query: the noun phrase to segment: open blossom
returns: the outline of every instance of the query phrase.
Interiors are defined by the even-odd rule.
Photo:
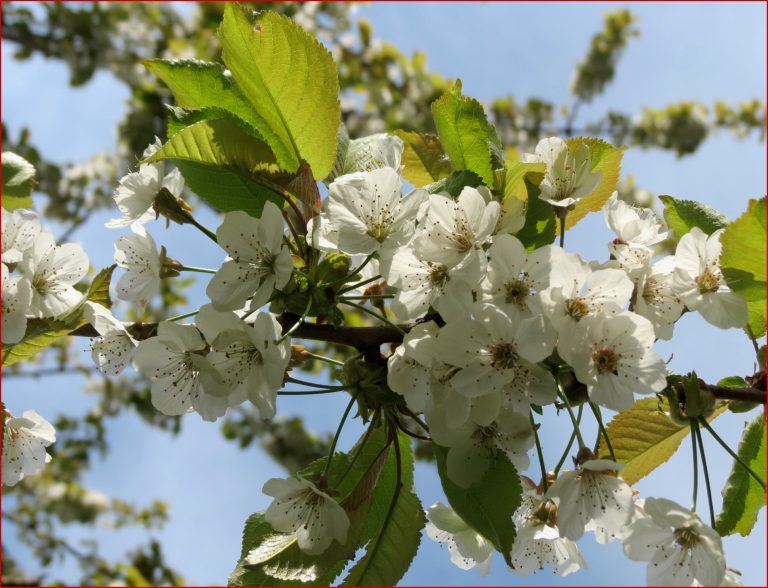
[[[437,542],[447,544],[451,562],[461,569],[466,570],[477,567],[480,575],[485,575],[489,572],[494,549],[490,543],[462,520],[452,509],[438,501],[426,511],[426,532],[429,538]]]
[[[604,208],[605,219],[608,226],[615,234],[618,242],[634,247],[641,247],[648,248],[666,239],[668,234],[652,209],[633,206],[619,199],[615,191],[607,202]]]
[[[494,238],[494,242],[488,251],[490,258],[487,269],[487,273],[482,283],[482,300],[492,303],[505,310],[511,307],[524,311],[529,315],[537,312],[539,308],[537,294],[548,287],[550,274],[552,270],[551,262],[552,248],[547,245],[527,254],[522,244],[516,237],[509,235],[499,235]]]
[[[359,172],[339,177],[330,185],[327,199],[324,206],[324,213],[309,222],[308,233],[314,236],[316,232],[325,239],[322,243],[313,237],[314,246],[325,248],[336,248],[351,255],[378,253],[385,270],[394,253],[411,239],[415,229],[418,212],[427,197],[427,191],[417,190],[405,197],[401,195],[402,181],[396,170],[386,167],[368,172]]]
[[[500,450],[518,470],[525,470],[529,464],[528,450],[534,446],[534,436],[528,416],[515,412],[510,409],[497,407],[483,413],[498,414],[489,422],[485,419],[481,425],[470,420],[458,427],[452,427],[443,419],[429,419],[431,437],[437,444],[449,448],[446,460],[448,475],[453,482],[464,488],[470,487],[484,476],[493,461],[496,452]]]
[[[137,370],[152,380],[151,389],[152,404],[162,413],[168,415],[180,415],[194,409],[207,421],[214,421],[225,414],[227,407],[227,391],[221,378],[205,355],[207,345],[196,327],[165,321],[158,324],[158,335],[140,342],[135,355],[134,363]]]
[[[125,274],[119,279],[116,287],[119,299],[133,301],[145,304],[160,291],[161,284],[160,277],[162,268],[161,259],[154,240],[144,227],[134,223],[131,227],[134,235],[119,237],[115,243],[115,250],[114,259],[118,266],[126,270]]]
[[[402,319],[416,318],[427,312],[431,305],[447,320],[460,316],[468,316],[473,299],[473,288],[477,286],[482,276],[482,271],[479,256],[469,255],[456,265],[452,266],[439,262],[420,260],[408,246],[401,248],[393,257],[388,275],[388,283],[397,289],[391,307],[393,312]]]
[[[404,397],[409,408],[414,411],[421,412],[432,402],[431,396],[432,366],[435,361],[435,346],[438,327],[433,321],[415,325],[405,336],[401,345],[397,347],[388,360],[387,383],[391,389]]]
[[[31,248],[26,251],[21,266],[23,272],[32,284],[32,297],[29,315],[37,317],[59,317],[81,302],[83,296],[73,286],[86,275],[89,265],[88,257],[79,245],[70,243],[57,246],[52,236],[47,233],[40,233],[36,238]]]
[[[720,269],[719,261],[722,250],[720,238],[724,229],[717,230],[708,237],[699,227],[694,227],[680,239],[675,254],[675,285],[681,299],[689,310],[698,311],[706,321],[719,328],[742,327],[747,323],[747,305],[743,298],[730,290]]]
[[[372,135],[351,140],[348,146],[346,155],[343,162],[338,162],[332,174],[331,179],[357,172],[367,172],[386,167],[391,168],[400,174],[402,154],[404,149],[404,143],[399,137],[382,133]]]
[[[599,315],[584,318],[584,336],[579,345],[568,347],[560,351],[564,359],[573,367],[577,379],[587,386],[589,396],[591,401],[616,411],[628,410],[634,403],[634,393],[649,394],[662,391],[666,386],[667,369],[664,361],[652,348],[655,338],[653,326],[648,320],[631,312],[623,312],[616,315]]]
[[[655,332],[657,338],[667,340],[672,338],[674,325],[684,311],[684,306],[678,294],[674,277],[674,257],[668,256],[658,261],[652,266],[646,266],[635,279],[636,285],[633,311],[646,318],[653,324]]]
[[[21,262],[24,252],[28,250],[41,232],[41,227],[37,214],[30,210],[20,209],[10,212],[3,208],[2,213],[2,262],[6,264],[13,264]]]
[[[421,260],[441,263],[449,267],[457,265],[468,255],[478,255],[482,260],[483,269],[486,260],[481,246],[487,242],[496,226],[500,213],[500,203],[490,200],[489,192],[484,188],[480,189],[465,187],[456,199],[444,194],[434,194],[429,197],[429,205],[423,228],[420,226],[414,239],[413,246],[416,256]]]
[[[470,398],[491,393],[500,394],[506,385],[518,378],[526,382],[533,366],[550,355],[554,346],[554,331],[542,315],[521,319],[518,312],[515,319],[492,304],[479,304],[473,309],[475,319],[458,319],[447,324],[441,331],[438,341],[439,353],[442,360],[461,369],[449,380],[456,391]]]
[[[56,441],[54,427],[45,419],[33,410],[26,410],[21,417],[10,417],[5,419],[3,445],[3,465],[2,469],[3,485],[12,486],[16,484],[26,476],[38,473],[52,459],[45,449]]]
[[[590,147],[582,142],[572,153],[565,141],[556,137],[543,139],[537,144],[534,154],[524,154],[521,160],[525,162],[543,162],[547,164],[547,170],[545,176],[540,185],[540,198],[554,206],[566,207],[573,204],[596,189],[602,179],[602,171],[592,172],[592,164]]]
[[[513,515],[517,532],[510,556],[513,566],[512,572],[518,575],[527,576],[543,569],[548,564],[557,575],[565,576],[581,569],[586,569],[587,565],[576,543],[560,535],[555,521],[557,509],[553,502],[544,499],[530,480],[521,477],[524,492],[521,504]]]
[[[276,410],[276,392],[282,386],[290,355],[290,342],[286,340],[277,344],[283,330],[271,314],[258,312],[252,324],[247,324],[231,312],[218,312],[210,305],[204,305],[196,318],[196,324],[214,349],[206,356],[210,364],[222,377],[228,407],[234,407],[249,399],[256,406],[262,419],[274,418]]]
[[[262,216],[257,219],[241,211],[228,212],[225,216],[223,222],[217,231],[218,242],[227,252],[231,258],[225,262],[208,285],[206,292],[217,310],[235,310],[243,307],[248,298],[252,298],[250,304],[250,309],[257,309],[267,302],[275,289],[283,288],[290,278],[293,268],[289,251],[283,242],[283,221],[281,212],[275,204],[268,202],[264,205]]]
[[[179,171],[174,170],[165,176],[165,163],[161,161],[156,163],[141,164],[138,171],[127,174],[120,181],[114,195],[115,203],[122,214],[120,218],[113,219],[104,224],[109,228],[121,228],[136,223],[143,224],[156,218],[156,214],[153,208],[154,200],[162,188],[166,188],[173,196],[180,197],[184,187],[184,180]],[[146,148],[143,154],[143,159],[150,157],[162,146],[159,137],[155,142]]]
[[[597,543],[611,542],[630,520],[633,512],[632,490],[627,483],[615,474],[624,466],[610,460],[600,459],[586,460],[574,471],[562,473],[549,488],[546,497],[554,500],[558,505],[558,527],[562,536],[575,541],[581,538],[585,529],[594,530]]]
[[[688,586],[692,585],[717,586],[723,582],[726,570],[721,539],[715,531],[703,523],[696,514],[670,500],[659,498],[647,498],[644,502],[642,516],[637,517],[623,534],[623,546],[625,554],[632,560],[650,562],[647,569],[647,583],[653,586]]]
[[[138,343],[127,330],[125,324],[115,318],[109,310],[102,305],[87,301],[84,310],[84,316],[99,334],[92,344],[92,357],[99,371],[107,375],[116,375],[122,371],[129,362]]]
[[[32,289],[29,280],[23,276],[12,276],[6,265],[2,262],[2,344],[8,344],[17,343],[24,337],[27,325],[27,319],[26,315],[31,301]]]
[[[342,544],[346,542],[349,525],[349,519],[345,511],[336,501],[310,481],[303,478],[291,478],[283,479],[272,478],[264,484],[263,492],[275,498],[264,514],[264,518],[276,531],[296,534],[299,548],[308,555],[318,555],[324,552],[334,540]]]

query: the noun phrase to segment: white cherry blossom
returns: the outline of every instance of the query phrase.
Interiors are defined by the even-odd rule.
[[[623,535],[623,551],[632,560],[649,562],[647,570],[647,583],[652,586],[689,586],[695,583],[706,586],[718,586],[724,581],[726,569],[721,538],[715,531],[703,523],[696,514],[670,500],[659,498],[646,498],[643,505],[644,515],[634,520]]]
[[[359,172],[339,177],[330,185],[328,196],[324,204],[324,214],[310,221],[307,232],[313,236],[316,232],[323,241],[313,241],[315,246],[323,248],[336,248],[351,255],[378,253],[385,273],[392,257],[396,251],[410,240],[414,232],[418,213],[427,196],[427,191],[417,190],[404,197],[401,195],[402,181],[397,172],[391,168],[386,167],[368,172]],[[315,223],[321,224],[317,232]]]
[[[613,244],[624,244],[634,247],[648,248],[666,239],[668,234],[652,209],[633,206],[619,199],[616,191],[605,204],[604,211],[606,223],[611,230],[616,234],[617,240]]]
[[[26,476],[35,474],[42,470],[44,464],[51,461],[51,457],[44,449],[56,441],[54,427],[34,410],[27,410],[19,417],[9,417],[5,419],[3,445],[3,460],[2,469],[3,485],[12,486],[16,484]]]
[[[482,283],[482,300],[492,303],[505,310],[511,307],[524,311],[529,315],[539,312],[537,293],[549,287],[549,276],[552,271],[551,258],[553,249],[549,246],[542,247],[527,254],[521,242],[513,235],[499,235],[494,238],[494,244],[488,249],[489,259],[487,273]]]
[[[567,207],[573,204],[596,189],[602,179],[602,171],[592,172],[592,164],[590,148],[582,142],[572,153],[565,141],[556,137],[542,139],[537,145],[534,154],[524,154],[520,160],[527,162],[543,162],[547,164],[547,170],[545,176],[540,185],[541,192],[539,197],[554,206]]]
[[[282,333],[280,325],[271,314],[258,312],[252,324],[247,324],[233,313],[216,311],[212,305],[204,305],[196,318],[196,323],[213,349],[206,358],[223,379],[228,407],[234,407],[248,399],[256,406],[262,419],[274,418],[276,407],[276,392],[282,386],[290,355],[290,344],[288,340],[276,344]]]
[[[25,335],[27,324],[27,319],[26,315],[29,308],[32,296],[31,282],[25,276],[13,276],[6,265],[2,262],[2,344],[9,344],[18,343]]]
[[[240,309],[251,296],[250,309],[256,309],[264,305],[270,298],[274,290],[284,287],[290,278],[293,268],[290,252],[283,242],[283,221],[281,212],[275,204],[267,201],[260,218],[254,218],[242,211],[226,212],[223,222],[217,231],[218,244],[226,250],[230,257],[222,266],[207,286],[207,293],[217,311]]]
[[[675,254],[675,285],[681,299],[689,310],[698,311],[706,321],[719,328],[742,327],[747,323],[747,305],[743,298],[730,290],[720,269],[719,261],[722,250],[720,238],[724,229],[717,230],[708,237],[699,227],[694,227],[680,239]]]
[[[460,316],[468,316],[473,299],[473,290],[478,284],[482,276],[482,270],[479,256],[469,255],[456,265],[452,266],[439,262],[420,260],[410,247],[403,247],[397,252],[392,260],[388,275],[388,283],[396,288],[395,296],[391,305],[392,311],[401,319],[416,318],[426,313],[431,306],[448,320]]]
[[[41,227],[37,214],[31,210],[19,209],[10,212],[3,208],[2,213],[2,262],[6,264],[13,264],[21,262],[25,251],[30,248],[41,232]]]
[[[173,196],[180,197],[184,187],[184,180],[179,171],[175,170],[166,175],[164,161],[154,163],[140,164],[138,171],[129,173],[121,178],[113,196],[116,204],[123,216],[109,221],[104,225],[109,228],[121,228],[126,227],[134,223],[143,224],[155,219],[157,215],[153,208],[154,200],[162,188],[166,188]],[[154,154],[162,145],[160,139],[156,138],[155,142],[147,147],[143,154],[142,159],[146,159]]]
[[[426,532],[428,537],[434,541],[447,544],[451,562],[461,569],[466,570],[476,567],[479,573],[484,576],[489,572],[494,549],[489,542],[465,523],[452,509],[441,502],[437,502],[426,511]]]
[[[89,264],[88,257],[79,245],[70,243],[57,246],[51,234],[39,233],[31,248],[26,251],[20,267],[32,285],[32,298],[30,308],[30,315],[36,317],[58,317],[64,314],[82,301],[83,295],[72,286],[87,274]]]
[[[652,348],[655,338],[653,325],[646,319],[629,311],[614,315],[597,315],[583,318],[584,336],[579,345],[565,347],[561,352],[562,356],[573,367],[577,379],[587,386],[589,396],[591,401],[616,411],[630,409],[634,402],[634,393],[649,394],[662,391],[666,386],[667,369],[664,361]]]
[[[138,343],[128,331],[125,324],[114,317],[110,311],[101,305],[86,300],[84,311],[84,317],[100,335],[92,343],[92,357],[98,369],[106,375],[118,375],[130,361]]]
[[[575,470],[563,473],[557,479],[549,488],[545,496],[554,500],[558,506],[557,520],[560,535],[575,541],[581,538],[585,529],[594,530],[597,543],[611,542],[630,520],[633,510],[632,490],[627,483],[616,475],[624,466],[610,460],[602,459],[592,459],[586,461]]]
[[[402,167],[401,163],[404,147],[404,143],[399,137],[381,132],[373,135],[351,140],[348,145],[347,152],[342,165],[333,176],[334,178],[357,172],[367,172],[386,167],[390,168],[399,173]]]
[[[136,369],[151,380],[151,403],[162,413],[168,415],[180,415],[195,409],[206,421],[214,421],[225,414],[227,407],[227,390],[221,378],[205,355],[207,345],[196,327],[166,321],[159,324],[157,336],[140,342],[136,351],[134,362]]]
[[[264,514],[264,518],[276,531],[296,534],[299,548],[308,555],[318,555],[324,552],[334,540],[342,544],[346,542],[349,525],[349,519],[345,511],[336,501],[310,481],[303,478],[291,478],[283,479],[273,478],[264,483],[263,492],[275,498]]]
[[[652,267],[646,266],[636,279],[636,284],[633,311],[651,321],[657,338],[667,340],[672,338],[674,325],[684,311],[684,306],[677,291],[674,276],[674,257],[668,256],[655,263]]]
[[[405,336],[401,345],[397,347],[388,360],[387,383],[391,389],[404,397],[410,409],[417,412],[422,412],[431,403],[432,371],[432,366],[435,361],[435,348],[438,326],[432,321],[415,325]]]
[[[427,212],[423,227],[419,228],[413,243],[414,251],[419,260],[441,263],[449,267],[457,265],[468,255],[477,255],[481,257],[484,270],[485,258],[481,246],[489,240],[496,226],[500,213],[500,204],[490,199],[490,194],[484,187],[482,190],[466,186],[456,199],[444,194],[434,194],[429,196]]]
[[[154,240],[142,225],[134,224],[130,226],[134,234],[118,238],[115,244],[115,250],[114,259],[118,266],[126,270],[125,274],[119,279],[116,288],[118,297],[123,300],[134,301],[145,304],[160,291],[161,281],[162,262]]]

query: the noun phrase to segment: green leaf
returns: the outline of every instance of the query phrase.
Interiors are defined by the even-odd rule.
[[[645,398],[637,401],[633,407],[615,416],[606,426],[618,463],[625,464],[625,468],[621,470],[620,475],[629,485],[634,484],[667,461],[676,452],[682,441],[690,432],[690,427],[676,424],[660,410],[668,410],[667,400],[660,401],[655,398]],[[598,459],[610,459],[610,453],[602,442],[597,451]],[[722,405],[708,418],[709,422],[724,412],[727,405]]]
[[[594,191],[580,199],[568,213],[566,219],[566,230],[570,229],[589,213],[601,210],[616,188],[620,177],[621,163],[625,147],[616,147],[605,141],[596,138],[574,137],[566,140],[570,151],[576,150],[580,144],[586,144],[590,150],[592,161],[592,172],[598,171],[602,172],[602,179]],[[556,233],[559,234],[559,226]]]
[[[421,537],[421,530],[425,525],[425,516],[420,502],[412,490],[413,482],[413,456],[409,437],[398,432],[402,463],[402,482],[396,501],[392,507],[396,482],[396,468],[394,450],[390,454],[387,466],[377,484],[384,492],[377,492],[373,500],[362,540],[371,538],[364,555],[350,571],[342,585],[349,586],[394,586],[407,571],[418,550]]]
[[[238,586],[267,585],[294,585],[299,584],[330,585],[350,560],[354,558],[356,550],[365,540],[363,536],[369,513],[378,493],[385,492],[380,481],[386,470],[391,467],[385,432],[382,426],[373,432],[361,451],[354,465],[336,489],[341,497],[340,503],[350,517],[350,527],[345,545],[334,542],[323,554],[312,556],[303,553],[291,536],[275,532],[269,524],[264,521],[261,513],[253,514],[246,523],[240,559],[229,579],[229,585]],[[331,483],[340,478],[350,464],[350,456],[338,452],[333,459],[328,478]],[[298,475],[310,479],[323,472],[326,458],[322,458],[300,471]],[[355,452],[360,442],[351,452]]]
[[[495,163],[503,161],[502,148],[495,129],[488,121],[482,105],[477,100],[461,95],[461,81],[457,80],[454,86],[432,104],[431,108],[439,138],[455,169],[472,171],[481,177],[487,186],[493,186],[493,172]]]
[[[224,75],[224,68],[220,64],[203,62],[196,60],[164,60],[156,59],[143,62],[147,68],[161,79],[172,91],[179,107],[188,110],[206,110],[209,114],[208,118],[222,118],[221,113],[229,113],[244,123],[244,128],[257,138],[261,138],[256,129],[260,119],[253,107],[237,86],[231,76]],[[211,116],[216,112],[220,116]]]
[[[499,232],[517,233],[525,226],[526,214],[529,204],[529,188],[527,182],[537,187],[546,171],[546,163],[527,163],[509,160],[505,162],[504,169],[495,171],[495,191],[501,194],[501,217],[498,228]],[[539,201],[537,188],[534,198]]]
[[[101,305],[109,309],[113,305],[109,293],[109,289],[112,275],[117,266],[114,264],[101,270],[94,278],[89,288],[86,298],[88,300]]]
[[[470,487],[465,489],[452,482],[447,474],[447,449],[432,443],[444,492],[452,508],[467,524],[493,544],[496,550],[502,554],[507,564],[511,566],[510,553],[517,531],[512,521],[512,515],[521,503],[522,489],[518,472],[503,453],[497,452],[495,459],[483,477]]]
[[[261,13],[252,24],[245,9],[234,3],[227,3],[219,33],[224,62],[231,71],[236,83],[251,104],[258,117],[254,125],[274,153],[281,168],[293,174],[304,159],[308,162],[316,179],[325,178],[333,168],[340,119],[339,88],[337,68],[329,51],[291,19],[273,12]]]
[[[145,161],[150,162],[169,159],[174,161],[191,189],[219,211],[243,210],[255,216],[260,216],[264,204],[268,199],[282,208],[283,200],[277,193],[262,183],[277,173],[277,168],[274,157],[267,145],[246,133],[235,123],[226,119],[201,121],[181,130],[174,135],[154,154]]]
[[[748,309],[748,323],[752,336],[758,338],[766,333],[766,197],[759,200],[750,200],[747,211],[727,227],[721,236],[722,250],[720,265],[729,287],[747,301]]]
[[[419,188],[438,181],[449,176],[453,170],[451,163],[437,136],[431,134],[401,131],[394,132],[404,142],[404,149],[402,158],[403,170],[403,177],[415,187]]]
[[[731,400],[728,404],[729,411],[736,413],[741,413],[748,412],[762,405],[757,403],[740,400]],[[740,388],[747,388],[751,385],[745,381],[741,376],[729,376],[720,380],[717,384],[718,386]]]
[[[524,175],[524,184],[528,193],[524,225],[515,235],[529,252],[535,249],[552,243],[557,233],[557,220],[552,206],[539,198],[540,191],[539,184],[543,178],[543,174],[532,173]]]
[[[738,462],[734,462],[730,475],[723,490],[723,511],[716,517],[715,528],[722,537],[736,533],[744,536],[749,535],[755,524],[759,510],[766,504],[765,491],[757,482]],[[748,466],[764,480],[766,479],[766,449],[765,416],[760,413],[745,429],[738,448],[737,454]]]
[[[79,326],[80,322],[75,323],[61,320],[33,318],[28,320],[25,334],[23,339],[16,344],[2,344],[2,366],[9,366],[26,359],[31,358],[63,337]]]
[[[675,234],[678,239],[687,233],[694,227],[698,227],[708,235],[728,224],[728,220],[719,212],[697,201],[685,200],[679,200],[669,196],[662,195],[658,197],[665,204],[664,216],[669,227]]]
[[[33,165],[20,156],[12,152],[4,151],[0,157],[2,161],[2,207],[8,211],[12,211],[19,208],[32,208],[33,203],[31,195],[36,183],[34,179],[35,169]]]

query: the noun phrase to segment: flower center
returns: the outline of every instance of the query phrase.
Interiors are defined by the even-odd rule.
[[[693,529],[689,527],[675,529],[674,534],[675,541],[680,545],[686,549],[694,547],[699,541],[699,534]]]
[[[379,209],[379,214],[377,219],[370,218],[371,220],[368,224],[368,229],[367,234],[380,243],[384,241],[391,234],[392,215],[386,206]]]
[[[722,277],[720,273],[708,267],[701,275],[696,278],[696,283],[701,294],[717,292],[722,282]]]
[[[581,298],[573,298],[567,300],[565,304],[566,308],[566,314],[577,321],[586,316],[589,312],[589,308],[585,299]]]
[[[524,306],[527,298],[530,294],[530,288],[524,280],[518,279],[514,279],[504,285],[506,293],[505,300],[506,304],[515,304],[519,306]]]
[[[599,374],[612,373],[616,376],[620,356],[611,349],[603,348],[604,349],[599,349],[593,353],[592,359]]]
[[[501,343],[494,346],[491,350],[492,357],[491,366],[500,370],[513,369],[517,364],[519,357],[515,350],[513,345],[508,343]]]
[[[428,276],[428,279],[431,286],[436,287],[443,287],[447,282],[449,278],[446,266],[439,264],[430,265],[431,270]]]

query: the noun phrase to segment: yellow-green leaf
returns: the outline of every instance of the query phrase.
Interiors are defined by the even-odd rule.
[[[546,170],[546,163],[528,163],[509,160],[505,162],[504,169],[495,171],[495,190],[501,194],[501,216],[497,231],[508,233],[516,233],[522,229],[525,223],[527,211],[529,207],[529,191],[525,180],[538,186]]]
[[[723,511],[716,517],[715,528],[721,536],[737,533],[743,536],[749,535],[756,521],[759,510],[766,504],[765,491],[751,475],[738,463],[734,462],[730,475],[723,490]],[[765,481],[766,475],[766,451],[765,414],[759,414],[745,429],[738,448],[737,454],[754,472]]]
[[[273,12],[261,13],[252,23],[245,8],[235,3],[227,3],[218,36],[223,49],[223,60],[232,73],[234,80],[257,114],[256,129],[272,149],[281,168],[291,173],[295,172],[304,159],[310,165],[314,178],[321,179],[327,176],[334,165],[338,130],[340,122],[339,86],[337,68],[329,51],[291,19]]]
[[[20,156],[12,152],[6,151],[0,156],[2,161],[2,207],[9,211],[21,208],[32,208],[32,200],[31,195],[35,185],[35,169],[33,165]]]
[[[697,227],[710,236],[714,231],[724,227],[728,224],[728,220],[719,212],[697,201],[675,199],[671,196],[663,195],[658,197],[665,204],[664,217],[669,227],[678,239],[690,231],[692,227]]]
[[[573,210],[569,211],[566,218],[566,230],[571,228],[575,225],[590,212],[600,211],[617,186],[620,176],[622,158],[625,147],[616,147],[602,140],[596,138],[574,137],[566,140],[569,150],[573,151],[581,144],[586,144],[590,150],[592,161],[592,172],[598,171],[602,172],[602,178],[595,190],[578,201]],[[559,235],[559,225],[557,231]]]
[[[722,253],[720,260],[721,268],[730,288],[747,300],[749,319],[748,323],[754,337],[761,337],[766,331],[766,197],[759,200],[750,200],[747,212],[727,226],[721,237]]]
[[[461,95],[461,81],[457,80],[455,85],[433,103],[431,107],[436,128],[441,142],[452,163],[455,170],[467,170],[479,175],[487,186],[493,186],[493,179],[494,162],[498,162],[499,168],[503,159],[502,148],[495,129],[488,121],[482,105],[475,99]]]
[[[394,133],[404,141],[404,150],[402,158],[403,170],[403,177],[417,188],[422,187],[449,176],[453,170],[451,163],[437,136],[431,134],[414,132],[398,131]]]
[[[109,294],[109,290],[112,274],[117,266],[114,264],[101,270],[94,278],[89,288],[86,299],[99,304],[107,308],[111,308],[112,302]]]
[[[667,461],[676,452],[682,441],[690,432],[690,428],[676,424],[659,410],[660,404],[656,398],[645,398],[637,401],[632,408],[617,415],[607,424],[606,428],[615,452],[617,462],[625,464],[625,468],[619,473],[629,485],[634,484]],[[598,456],[602,459],[611,458],[608,450],[602,442],[598,449]],[[726,405],[722,405],[708,418],[709,422],[726,410]],[[666,407],[666,401],[662,401],[662,407]]]
[[[2,366],[9,366],[26,359],[31,358],[69,333],[80,325],[81,321],[74,322],[50,319],[28,319],[27,327],[24,338],[16,344],[2,344]]]

